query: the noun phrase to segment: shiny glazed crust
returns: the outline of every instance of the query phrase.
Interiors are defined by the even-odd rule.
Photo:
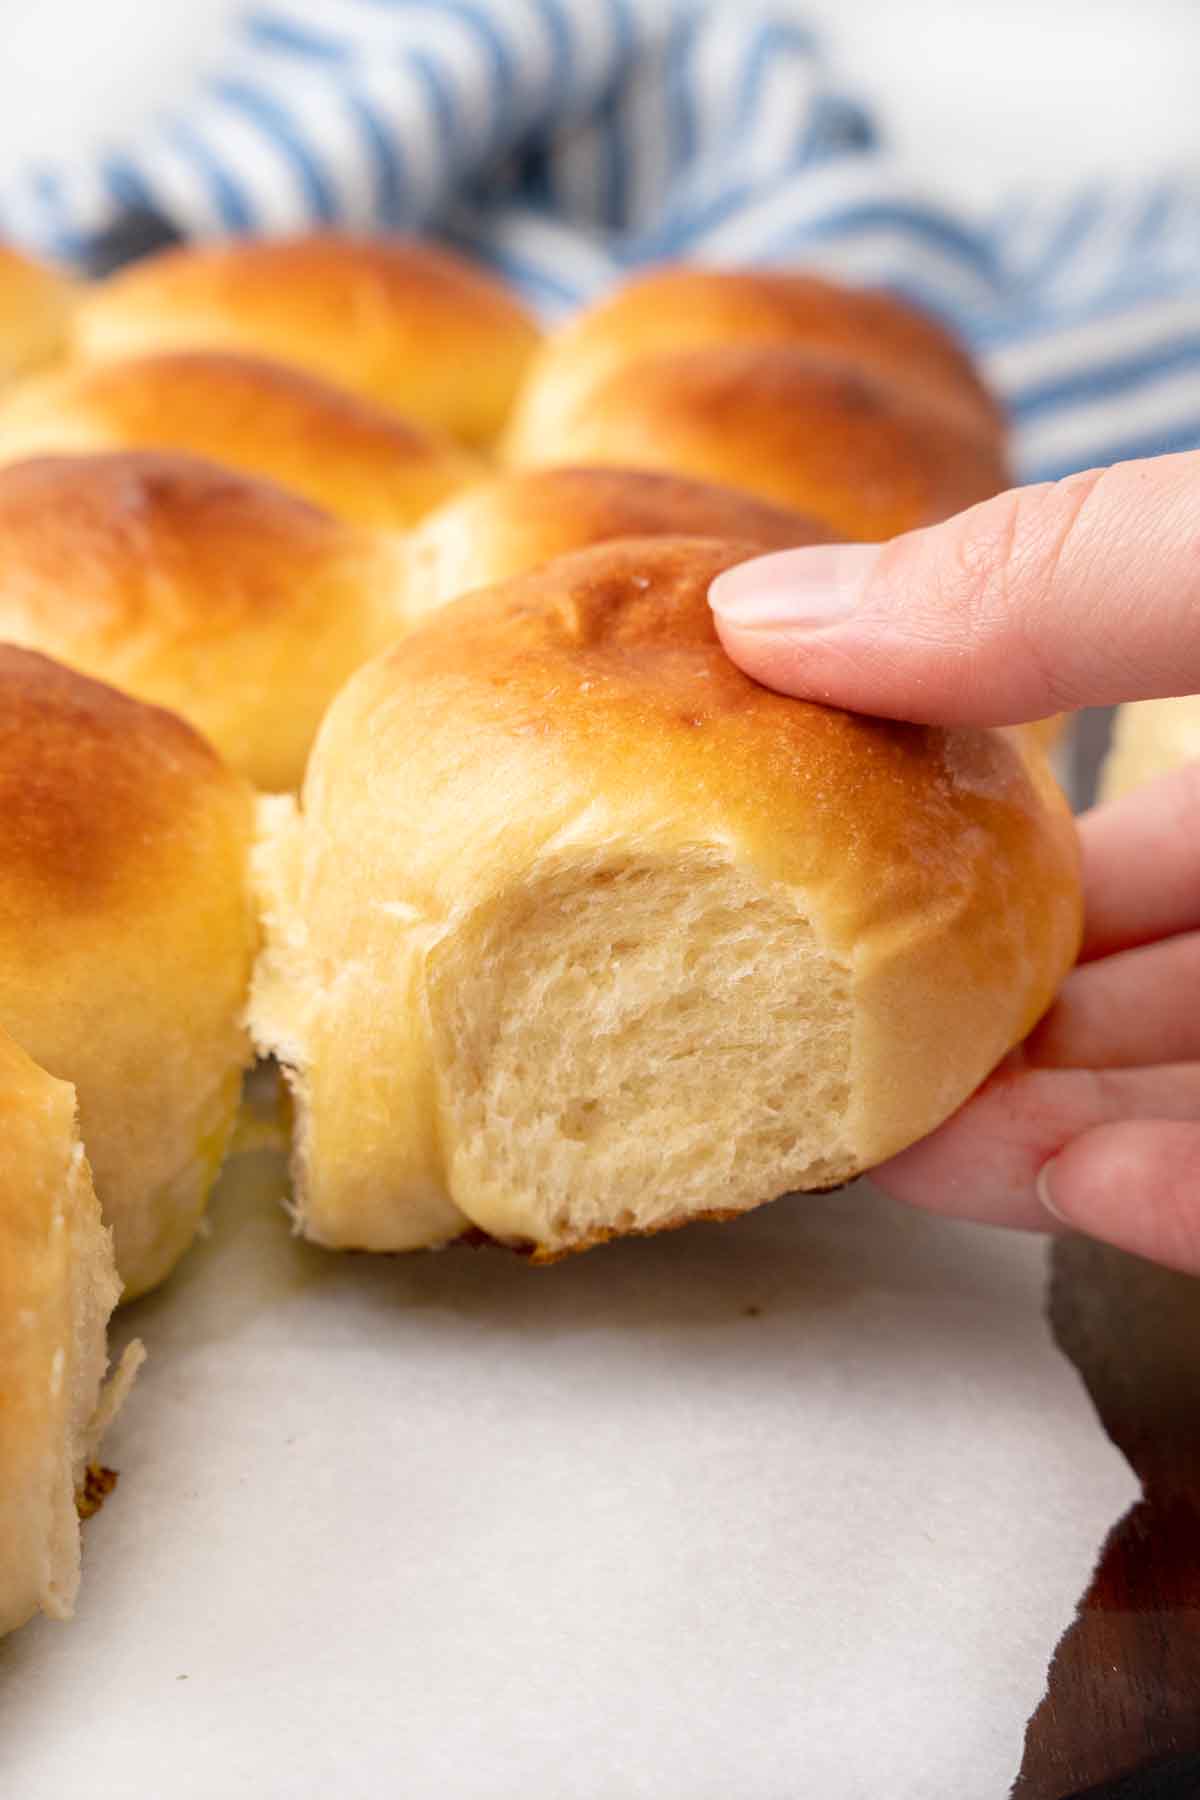
[[[523,385],[508,436],[510,452],[519,461],[544,461],[587,398],[619,368],[650,357],[731,345],[784,345],[814,354],[819,361],[844,364],[939,408],[1000,444],[1006,431],[1003,414],[958,340],[934,319],[888,294],[850,287],[806,273],[665,266],[633,279],[572,319],[542,346]]]
[[[76,364],[17,389],[0,408],[0,461],[10,462],[44,454],[117,449],[165,449],[198,455],[279,483],[350,522],[369,527],[405,529],[483,470],[475,456],[449,438],[296,368],[262,359],[228,353],[199,351],[140,355],[92,365]]]
[[[205,348],[237,351],[285,361],[411,418],[475,443],[486,443],[498,432],[539,335],[531,316],[493,277],[445,249],[399,238],[368,238],[330,231],[287,237],[170,249],[139,262],[95,287],[80,310],[75,329],[75,353],[86,358],[108,358],[155,350]]]
[[[233,1124],[248,1047],[241,1019],[256,933],[246,874],[252,819],[252,793],[185,722],[28,651],[0,646],[0,1024],[42,1065],[77,1089],[82,1133],[128,1296],[160,1281],[192,1241]]]
[[[734,488],[646,470],[597,467],[552,467],[509,471],[470,488],[437,508],[409,538],[404,555],[403,611],[410,621],[474,588],[507,580],[557,556],[610,540],[632,536],[705,534],[753,542],[765,551],[827,541],[831,533],[808,516],[765,502]]]

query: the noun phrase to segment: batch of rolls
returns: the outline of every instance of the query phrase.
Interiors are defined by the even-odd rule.
[[[297,1229],[322,1246],[394,1251],[487,1237],[547,1260],[611,1237],[741,1212],[783,1193],[837,1186],[936,1126],[1041,1015],[1074,956],[1080,922],[1075,838],[1064,801],[1029,733],[938,731],[856,718],[760,690],[721,654],[705,600],[716,572],[765,548],[885,536],[945,516],[1008,485],[1004,421],[967,357],[939,326],[895,301],[802,276],[663,269],[638,278],[548,336],[494,279],[439,248],[331,235],[167,250],[87,288],[7,252],[0,270],[0,1629],[70,1611],[80,1568],[76,1498],[102,1429],[132,1377],[137,1349],[104,1381],[111,1308],[162,1281],[195,1237],[237,1121],[243,1075],[255,1057],[277,1059],[289,1086]]]

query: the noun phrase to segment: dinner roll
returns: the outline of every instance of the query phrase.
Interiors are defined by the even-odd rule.
[[[1030,723],[1026,728],[1032,733],[1042,749],[1049,753],[1057,751],[1064,741],[1070,725],[1072,714],[1056,714]]]
[[[346,525],[278,486],[173,452],[112,452],[29,461],[0,468],[0,639],[44,652],[147,701],[169,707],[205,733],[231,767],[263,789],[298,787],[313,734],[328,702],[347,676],[396,634],[399,591],[399,555],[393,539]]]
[[[662,468],[743,488],[769,500],[810,513],[847,538],[874,541],[945,517],[1008,486],[1009,473],[1000,444],[918,396],[842,364],[820,361],[808,350],[779,345],[733,345],[662,355],[620,367],[597,385],[531,460]]]
[[[510,471],[464,491],[435,510],[406,540],[403,609],[409,621],[473,588],[508,579],[558,555],[619,537],[704,534],[752,541],[764,551],[827,541],[831,534],[810,517],[759,500],[741,490],[644,470],[568,467]]]
[[[1200,696],[1181,696],[1127,704],[1118,708],[1114,717],[1112,741],[1101,772],[1100,797],[1106,800],[1115,798],[1185,763],[1200,759]]]
[[[508,442],[516,461],[545,461],[562,434],[570,432],[589,395],[619,369],[648,357],[719,346],[782,344],[814,353],[819,361],[851,367],[941,409],[999,443],[1004,438],[1004,417],[959,342],[935,320],[892,296],[847,286],[796,271],[728,270],[667,265],[633,279],[572,320],[547,341],[534,360],[515,409]]]
[[[109,1233],[104,1229],[75,1122],[75,1095],[70,1085],[49,1076],[0,1030],[0,1616],[0,1635],[19,1626],[39,1610],[58,1619],[70,1617],[80,1577],[80,1538],[76,1498],[100,1435],[140,1358],[140,1346],[131,1346],[103,1402],[100,1390],[106,1367],[106,1326],[119,1292]]]
[[[539,333],[530,315],[493,277],[447,250],[403,239],[359,237],[327,230],[288,238],[241,240],[173,248],[138,261],[94,288],[80,312],[74,337],[78,355],[107,358],[155,350],[203,347],[252,353],[293,364],[380,404],[479,444],[498,433]]]
[[[404,529],[483,470],[473,455],[452,441],[303,372],[280,364],[230,354],[202,352],[140,356],[92,366],[78,365],[18,389],[0,410],[0,463],[46,454],[113,449],[168,449],[196,454],[280,483],[344,519],[363,526]]]
[[[164,1278],[194,1235],[236,1116],[241,1071],[249,1056],[241,1019],[256,930],[246,875],[252,820],[251,792],[187,724],[32,652],[0,645],[0,1024],[42,1066],[77,1089],[83,1135],[127,1297]]]
[[[1081,923],[1075,830],[1061,794],[1027,733],[939,729],[867,720],[771,693],[742,674],[719,649],[706,600],[709,581],[754,546],[663,537],[599,545],[450,604],[354,676],[325,715],[300,802],[271,801],[256,858],[266,926],[250,1011],[258,1044],[281,1059],[295,1093],[295,1206],[302,1231],[322,1244],[393,1251],[446,1242],[473,1230],[548,1258],[616,1235],[742,1212],[785,1191],[838,1185],[937,1126],[1038,1019],[1075,956]]]
[[[44,366],[64,352],[75,290],[63,275],[0,244],[0,386]]]

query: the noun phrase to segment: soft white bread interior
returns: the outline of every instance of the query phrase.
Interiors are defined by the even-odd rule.
[[[1127,704],[1117,709],[1110,748],[1101,772],[1100,799],[1113,799],[1185,763],[1200,759],[1200,696],[1182,696]]]
[[[189,453],[280,484],[353,524],[384,529],[407,530],[438,503],[484,472],[480,459],[448,436],[284,363],[213,351],[134,355],[97,364],[73,364],[17,386],[0,407],[0,463],[53,454],[110,450],[153,449]]]
[[[751,541],[765,551],[828,541],[832,534],[811,517],[758,499],[740,489],[652,471],[601,467],[548,467],[505,471],[458,494],[430,514],[404,543],[402,611],[409,624],[464,592],[511,578],[559,555],[622,537],[699,534]]]
[[[0,244],[0,386],[38,371],[65,354],[69,329],[78,290],[65,275],[7,246]]]
[[[447,606],[352,678],[325,716],[300,802],[270,801],[256,858],[266,929],[250,1010],[258,1045],[282,1060],[296,1099],[295,1202],[300,1229],[320,1243],[390,1251],[444,1243],[473,1230],[547,1258],[616,1235],[742,1212],[783,1192],[839,1184],[934,1128],[1034,1024],[1073,960],[1081,927],[1077,845],[1067,806],[1028,733],[928,729],[862,719],[766,692],[729,663],[715,638],[706,596],[711,577],[752,552],[752,544],[664,538],[603,544]]]
[[[293,236],[235,240],[174,248],[140,260],[92,288],[78,312],[73,338],[77,356],[106,359],[151,351],[202,348],[243,352],[288,363],[362,396],[473,443],[486,443],[498,432],[539,335],[531,315],[493,275],[447,250],[426,242],[322,230]]]
[[[190,456],[158,452],[112,452],[39,459],[0,468],[0,640],[43,652],[141,699],[173,710],[205,734],[232,768],[263,790],[297,788],[316,727],[330,699],[350,673],[397,634],[401,578],[400,539],[350,526],[275,485]]]
[[[104,1400],[101,1391],[107,1362],[106,1327],[119,1292],[109,1232],[103,1226],[75,1119],[75,1094],[68,1084],[48,1076],[0,1029],[0,1635],[18,1627],[39,1610],[59,1620],[71,1615],[80,1575],[80,1537],[76,1497],[99,1436],[140,1360],[140,1346],[130,1346]]]
[[[257,934],[247,874],[253,815],[252,792],[185,722],[31,652],[0,645],[0,1023],[41,1066],[76,1087],[83,1135],[127,1298],[160,1281],[191,1243],[237,1113],[241,1071],[250,1056],[242,1016]]]

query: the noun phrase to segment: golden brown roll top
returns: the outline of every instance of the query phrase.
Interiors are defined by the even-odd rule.
[[[82,1132],[127,1296],[160,1281],[193,1238],[236,1115],[241,1070],[249,1055],[241,1019],[256,933],[246,875],[252,816],[251,792],[186,723],[28,651],[0,646],[0,1024],[42,1066],[77,1089]]]
[[[297,369],[269,361],[216,352],[146,354],[94,365],[79,364],[18,390],[0,409],[0,461],[9,462],[39,455],[117,449],[165,449],[194,454],[279,483],[354,524],[405,530],[435,505],[483,471],[474,456],[448,438]]]
[[[599,546],[452,604],[353,677],[325,717],[298,810],[273,802],[258,859],[267,930],[251,1011],[257,1041],[287,1065],[297,1101],[296,1192],[302,1229],[323,1243],[397,1250],[447,1241],[472,1228],[545,1255],[711,1213],[741,1212],[782,1192],[843,1182],[938,1125],[1039,1017],[1076,953],[1081,907],[1073,824],[1039,754],[1023,733],[937,730],[870,721],[784,698],[756,686],[723,656],[705,598],[710,579],[756,546],[665,538]]]
[[[423,613],[466,590],[530,567],[564,550],[615,537],[720,528],[767,549],[822,539],[822,530],[807,519],[735,491],[644,471],[552,470],[505,474],[447,504],[407,541],[345,525],[281,488],[176,452],[113,452],[37,459],[0,468],[0,640],[39,650],[143,700],[173,709],[205,734],[233,769],[267,792],[298,788],[312,740],[327,705],[347,677]]]
[[[725,347],[781,345],[808,352],[819,362],[846,366],[909,394],[1000,442],[1005,430],[1002,412],[959,342],[935,320],[891,295],[843,285],[797,271],[732,270],[668,265],[631,280],[577,316],[545,343],[534,361],[520,395],[509,432],[509,448],[517,461],[544,461],[555,455],[560,436],[571,431],[590,394],[628,364],[687,351]]]
[[[205,734],[232,768],[259,787],[274,790],[298,787],[313,734],[328,702],[348,675],[396,635],[401,571],[393,541],[342,523],[284,489],[195,458],[157,451],[44,458],[0,468],[0,640],[44,652],[142,699],[174,710]]]
[[[997,441],[908,392],[841,364],[820,362],[808,351],[780,345],[735,345],[663,355],[620,367],[589,393],[535,459],[581,463],[612,463],[676,471],[704,480],[728,483],[814,516],[848,539],[879,539],[937,520],[993,494],[1007,484],[1008,469]]]
[[[147,257],[95,287],[81,309],[73,338],[78,356],[107,359],[152,351],[203,348],[247,353],[294,365],[386,407],[473,443],[486,443],[498,433],[539,333],[530,316],[498,281],[451,252],[411,240],[362,237],[330,231],[290,237],[181,247]]]
[[[66,1083],[48,1076],[0,1029],[0,1634],[15,1629],[39,1610],[58,1619],[70,1617],[79,1581],[80,1538],[75,1496],[111,1405],[102,1408],[101,1387],[107,1362],[106,1326],[119,1292],[109,1233],[104,1228],[76,1127],[74,1090]],[[114,1404],[136,1365],[141,1347],[130,1348],[109,1400]]]
[[[752,542],[764,551],[829,540],[829,531],[808,516],[759,500],[739,489],[645,470],[592,467],[549,467],[506,472],[463,491],[430,514],[408,539],[404,554],[404,614],[410,621],[475,588],[509,579],[559,555],[618,538],[669,535],[710,535]]]
[[[76,290],[64,275],[0,243],[0,386],[39,369],[64,354]]]

